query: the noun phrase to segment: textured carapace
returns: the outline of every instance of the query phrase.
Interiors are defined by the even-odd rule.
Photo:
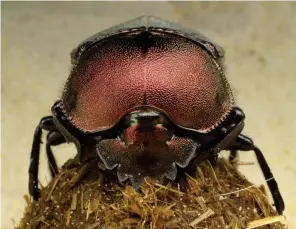
[[[110,128],[124,115],[133,110],[143,106],[151,106],[163,111],[176,124],[183,127],[197,130],[202,132],[206,132],[214,128],[222,121],[232,108],[233,102],[230,88],[219,65],[205,49],[191,40],[175,34],[150,30],[152,31],[134,31],[112,36],[97,43],[83,53],[79,61],[73,68],[65,87],[62,102],[66,113],[76,127],[87,132],[95,132]]]

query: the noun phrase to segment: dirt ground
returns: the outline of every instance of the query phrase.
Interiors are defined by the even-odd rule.
[[[244,133],[251,136],[264,153],[278,182],[287,206],[285,214],[289,219],[290,228],[296,228],[296,172],[294,146],[296,135],[296,105],[296,51],[296,2],[190,2],[186,3],[170,2],[145,3],[141,2],[111,2],[107,3],[99,2],[3,2],[2,7],[2,73],[2,116],[1,181],[2,201],[1,228],[13,228],[13,220],[19,221],[25,206],[23,196],[27,191],[29,155],[34,130],[41,117],[49,114],[52,103],[58,98],[69,71],[70,61],[69,52],[85,38],[112,25],[128,20],[143,14],[150,14],[178,22],[193,28],[209,37],[226,49],[227,75],[237,98],[237,103],[245,112],[247,117]],[[241,171],[249,177],[251,181],[259,184],[265,182],[257,165],[242,166]],[[76,153],[73,145],[64,145],[54,149],[60,164]],[[46,184],[49,177],[43,154],[41,162],[41,183]],[[255,161],[253,154],[248,152],[241,155],[242,161]]]
[[[202,162],[192,176],[185,176],[182,183],[170,182],[166,185],[161,185],[149,180],[143,183],[138,192],[130,185],[120,185],[100,172],[96,163],[90,163],[78,166],[71,158],[66,164],[71,164],[71,168],[65,167],[61,171],[45,188],[41,188],[39,202],[33,202],[27,197],[27,205],[25,213],[19,224],[15,229],[80,229],[162,229],[223,228],[235,229],[239,228],[282,229],[287,227],[278,221],[284,220],[284,216],[279,216],[269,203],[263,187],[255,187],[236,171],[236,166],[230,163],[224,158],[219,158],[214,168],[209,161]]]

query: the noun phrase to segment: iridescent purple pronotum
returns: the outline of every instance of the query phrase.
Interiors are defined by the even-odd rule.
[[[52,107],[52,115],[42,118],[35,132],[31,155],[29,174],[29,191],[36,201],[39,197],[38,180],[38,168],[42,130],[48,131],[46,149],[52,176],[58,174],[59,170],[50,146],[71,142],[76,145],[79,159],[81,163],[91,160],[99,160],[105,173],[114,172],[121,184],[128,182],[137,190],[146,177],[154,178],[161,182],[165,180],[178,180],[186,173],[192,175],[201,161],[208,160],[214,165],[221,150],[229,150],[231,158],[236,157],[238,151],[254,151],[272,194],[277,210],[281,215],[285,207],[278,186],[262,153],[253,143],[251,139],[242,134],[245,116],[242,110],[235,106],[231,88],[224,74],[224,50],[203,35],[175,23],[151,16],[143,16],[110,28],[94,35],[83,42],[71,52],[72,68],[60,98]]]

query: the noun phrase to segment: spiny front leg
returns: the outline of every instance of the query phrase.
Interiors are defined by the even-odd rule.
[[[261,169],[272,195],[274,202],[276,208],[279,214],[281,215],[285,209],[285,206],[284,201],[279,190],[278,185],[265,158],[263,154],[260,149],[256,146],[254,144],[252,140],[248,137],[244,135],[240,134],[236,139],[234,143],[228,148],[228,150],[235,151],[239,150],[240,151],[254,151]]]
[[[41,139],[42,137],[42,130],[44,130],[49,131],[53,133],[58,131],[56,127],[53,122],[53,117],[51,116],[46,116],[41,119],[38,125],[35,130],[34,134],[32,147],[30,156],[29,175],[29,192],[31,196],[33,196],[34,201],[39,199],[38,179],[39,167],[40,150],[40,146],[42,143]],[[54,157],[51,151],[47,151],[49,162],[51,164],[55,167],[56,165]],[[52,140],[55,138],[49,136],[55,135],[53,134],[49,134],[47,139],[51,141],[47,144],[47,148],[49,148],[51,144],[54,144],[51,142],[57,142]],[[52,172],[57,168],[52,168],[51,172]],[[59,139],[61,143],[61,137],[59,134]],[[54,136],[57,137],[57,135]]]

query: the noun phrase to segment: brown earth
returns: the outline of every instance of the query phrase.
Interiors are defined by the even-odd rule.
[[[143,186],[140,192],[136,192],[132,187],[113,184],[94,166],[90,164],[81,165],[77,164],[68,169],[64,169],[45,187],[41,189],[41,197],[38,202],[32,201],[26,195],[27,206],[23,217],[17,229],[75,228],[86,229],[113,228],[154,228],[158,229],[171,228],[254,228],[260,226],[260,222],[250,222],[261,219],[266,223],[283,218],[280,218],[267,200],[264,189],[253,185],[242,176],[233,165],[229,164],[225,159],[219,159],[217,164],[214,168],[206,160],[197,170],[197,178],[187,176],[184,190],[180,191],[180,186],[174,183],[164,186],[148,180]],[[277,222],[259,228],[285,228],[281,223]]]

